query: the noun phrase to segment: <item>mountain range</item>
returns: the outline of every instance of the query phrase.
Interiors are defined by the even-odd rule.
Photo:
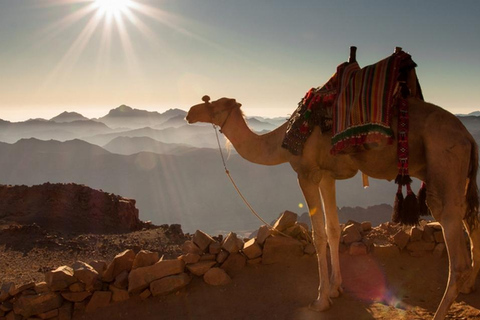
[[[260,223],[250,212],[237,194],[226,176],[219,152],[215,132],[210,124],[187,125],[184,119],[186,112],[175,108],[162,113],[135,109],[122,105],[99,119],[87,119],[76,112],[65,112],[51,119],[35,119],[22,122],[0,121],[0,180],[1,184],[34,185],[46,182],[76,183],[135,199],[142,220],[150,220],[156,224],[166,224],[180,223],[186,232],[192,232],[199,228],[211,234],[232,231],[246,231],[256,229]],[[276,166],[262,166],[253,164],[243,159],[233,149],[228,152],[227,163],[228,169],[245,196],[266,221],[273,221],[283,210],[290,210],[300,214],[306,211],[304,200],[297,183],[295,174],[288,164]],[[338,207],[350,207],[354,209],[340,208],[340,220],[351,219],[356,213],[356,220],[370,220],[378,222],[387,218],[387,208],[381,207],[383,214],[378,210],[357,208],[374,206],[384,203],[392,205],[397,186],[392,182],[371,179],[369,189],[363,190],[360,176],[351,179],[337,182]],[[285,122],[283,118],[248,117],[247,121],[255,131],[266,132]],[[459,116],[460,120],[464,123],[478,141],[480,137],[480,118],[473,116]],[[222,149],[226,140],[220,135]],[[419,189],[417,180],[413,189]]]

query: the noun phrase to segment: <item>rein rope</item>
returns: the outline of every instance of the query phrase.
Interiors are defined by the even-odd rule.
[[[251,205],[242,193],[236,184],[229,171],[227,167],[224,155],[221,147],[217,129],[217,125],[213,124],[212,125],[216,135],[216,138],[223,165],[225,170],[225,172],[232,184],[238,194],[242,200],[254,216],[256,217],[263,223],[271,230],[279,234],[289,238],[293,238],[293,237],[281,231],[275,229],[261,217]],[[312,244],[313,240],[308,232],[304,232]]]

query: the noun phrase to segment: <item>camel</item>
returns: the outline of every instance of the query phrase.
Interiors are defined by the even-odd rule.
[[[316,311],[325,311],[332,305],[332,298],[338,297],[343,292],[339,260],[339,246],[341,233],[337,214],[335,180],[352,178],[359,170],[372,178],[394,180],[398,172],[396,141],[377,150],[369,150],[352,154],[331,155],[331,134],[321,132],[317,125],[305,144],[302,155],[293,155],[281,146],[287,129],[287,123],[268,133],[260,135],[253,132],[246,123],[240,104],[235,99],[223,98],[211,102],[209,97],[205,96],[202,103],[191,107],[186,117],[188,123],[205,122],[218,126],[220,130],[230,141],[238,153],[246,160],[260,165],[276,165],[288,162],[296,173],[309,210],[318,262],[320,280],[317,299],[309,306]],[[410,124],[409,144],[410,152],[410,175],[424,181],[427,186],[427,204],[433,216],[442,226],[449,259],[449,275],[445,292],[433,319],[444,319],[450,307],[460,292],[467,293],[472,292],[480,266],[480,224],[478,220],[478,193],[476,179],[478,164],[478,153],[477,146],[472,136],[458,119],[446,110],[415,97],[408,97]],[[463,233],[464,225],[470,238],[471,256],[466,248]],[[331,277],[328,276],[327,243],[330,249]],[[395,138],[398,132],[395,112],[393,116],[392,127]]]

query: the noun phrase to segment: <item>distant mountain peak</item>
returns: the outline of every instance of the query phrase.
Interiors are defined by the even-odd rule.
[[[90,120],[79,113],[75,112],[71,112],[65,111],[55,117],[51,118],[50,121],[58,122],[61,123],[77,121],[82,120]]]

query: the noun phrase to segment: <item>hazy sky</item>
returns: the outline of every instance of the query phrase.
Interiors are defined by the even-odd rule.
[[[480,0],[373,1],[313,0],[127,0],[127,8],[117,10],[116,14],[105,12],[99,1],[85,0],[0,0],[0,118],[15,121],[38,117],[50,118],[65,110],[79,112],[89,117],[99,117],[121,104],[143,109],[162,111],[169,108],[187,109],[200,101],[201,95],[208,94],[214,99],[224,96],[237,98],[247,115],[285,116],[294,110],[298,102],[309,88],[321,85],[335,72],[336,66],[347,60],[350,45],[358,46],[357,60],[362,67],[389,56],[397,45],[412,54],[426,100],[437,104],[454,113],[466,113],[480,109]]]

